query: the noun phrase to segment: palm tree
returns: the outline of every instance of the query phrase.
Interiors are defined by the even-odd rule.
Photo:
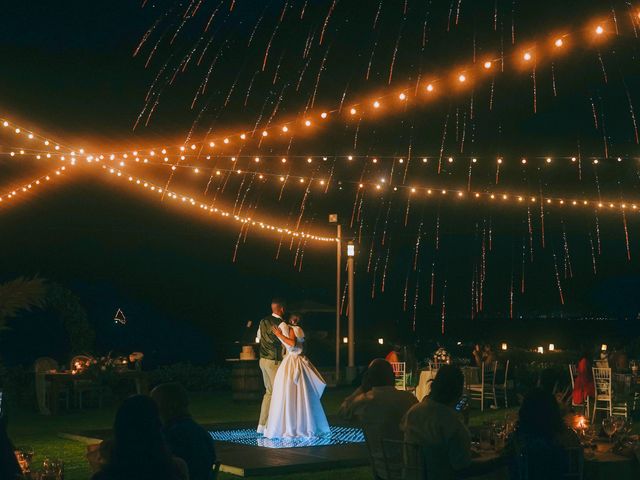
[[[16,279],[0,284],[0,330],[7,329],[7,321],[11,318],[15,317],[20,311],[29,311],[34,308],[41,308],[46,304],[47,290],[46,281],[36,276],[31,278],[20,277]]]

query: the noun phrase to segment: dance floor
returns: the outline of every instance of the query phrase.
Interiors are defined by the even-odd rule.
[[[255,425],[226,425],[222,424],[207,428],[216,442],[216,449],[221,465],[221,471],[244,477],[250,476],[286,474],[368,465],[369,461],[362,431],[356,428],[340,425],[331,426],[331,435],[325,438],[309,439],[290,439],[272,440],[266,439],[255,432]]]
[[[370,464],[362,430],[334,422],[331,428],[331,435],[325,438],[269,440],[256,433],[254,423],[204,425],[216,442],[216,452],[221,465],[220,470],[235,475],[245,477],[296,473],[363,466]],[[60,433],[61,437],[89,444],[97,443],[110,435],[109,430]]]
[[[242,445],[277,449],[286,448],[293,448],[310,447],[334,445],[342,445],[354,443],[363,443],[365,440],[362,430],[358,428],[337,426],[331,426],[331,436],[312,438],[296,438],[268,439],[257,433],[255,428],[249,428],[226,430],[215,430],[209,432],[214,440],[240,444]]]

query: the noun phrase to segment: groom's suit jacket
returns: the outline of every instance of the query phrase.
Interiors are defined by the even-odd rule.
[[[282,320],[270,315],[261,320],[259,325],[260,335],[260,344],[259,353],[260,357],[269,360],[273,360],[277,362],[281,361],[283,357],[282,345],[279,339],[272,331],[272,327],[278,327]]]

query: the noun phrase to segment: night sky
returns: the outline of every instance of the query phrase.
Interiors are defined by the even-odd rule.
[[[356,183],[390,179],[396,184],[467,190],[470,158],[479,158],[471,179],[474,190],[630,201],[640,198],[634,118],[640,105],[637,22],[624,2],[611,2],[612,10],[595,1],[548,2],[451,0],[417,1],[303,0],[168,2],[13,2],[5,7],[0,30],[0,109],[4,117],[69,144],[106,152],[173,145],[257,129],[344,106],[339,118],[306,132],[259,141],[259,132],[241,148],[234,146],[188,160],[204,173],[180,168],[171,186],[204,201],[239,207],[257,217],[294,225],[304,204],[301,228],[330,235],[327,213],[339,212],[347,235],[357,240],[357,314],[363,337],[408,338],[415,326],[419,338],[439,338],[443,307],[450,335],[517,327],[540,316],[603,316],[635,319],[639,311],[638,214],[626,215],[631,260],[627,259],[624,223],[621,213],[549,208],[544,213],[545,246],[539,204],[524,206],[416,199],[407,207],[406,189],[376,191],[369,186],[361,204]],[[271,296],[334,303],[335,246],[322,243],[301,244],[250,229],[245,239],[234,222],[210,219],[198,212],[130,188],[91,165],[78,166],[60,181],[0,210],[3,279],[36,274],[66,286],[79,295],[98,333],[98,348],[144,348],[161,361],[184,359],[202,361],[225,355],[225,345],[240,337],[245,321],[265,315]],[[261,156],[261,172],[333,179],[327,191],[315,186],[309,194],[293,181],[282,190],[275,175],[260,183],[251,174],[235,175],[206,189],[211,168],[252,170],[254,156]],[[55,167],[57,162],[1,156],[2,191]],[[402,107],[386,96],[380,111],[372,111],[371,101],[386,93],[421,89],[435,78],[438,92],[431,100],[421,96]],[[166,165],[127,165],[124,171],[164,184],[171,174]],[[504,60],[504,73],[484,74],[480,65],[487,58]],[[346,108],[365,99],[362,121],[346,119]],[[129,316],[127,327],[115,327],[111,319],[119,306]],[[606,37],[598,45],[591,32],[598,21],[606,25]],[[482,287],[483,310],[477,312],[478,280],[482,268],[487,276]],[[3,153],[18,145],[14,137],[0,132]],[[566,51],[552,54],[554,37],[565,35]],[[520,57],[528,49],[535,53],[535,73]],[[455,84],[459,71],[468,72],[468,85]],[[496,185],[496,157],[506,159]],[[35,343],[33,354],[46,353],[46,341]],[[153,26],[135,58],[134,50]],[[290,157],[285,171],[278,158]],[[571,159],[580,157],[580,173]]]

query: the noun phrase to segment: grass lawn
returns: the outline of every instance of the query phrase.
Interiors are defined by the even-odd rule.
[[[65,479],[70,480],[86,480],[91,476],[85,456],[86,446],[79,442],[60,438],[57,433],[110,428],[114,417],[115,406],[101,409],[91,409],[80,412],[64,413],[55,417],[41,416],[31,410],[16,408],[12,409],[10,417],[9,433],[16,446],[29,445],[35,450],[34,465],[38,466],[46,456],[63,459],[65,466]],[[230,391],[217,393],[199,394],[192,395],[191,410],[197,420],[202,423],[217,423],[247,421],[257,421],[259,412],[259,403],[233,402]],[[371,472],[368,467],[359,468],[269,477],[262,478],[289,480],[315,480],[334,479],[338,473],[340,478],[348,478],[352,480],[371,479]],[[341,401],[351,391],[343,389],[327,389],[323,398],[323,404],[328,415],[335,414]],[[505,416],[505,410],[485,412],[481,417],[477,411],[472,413],[471,424]],[[223,479],[238,478],[224,473],[219,478]]]

